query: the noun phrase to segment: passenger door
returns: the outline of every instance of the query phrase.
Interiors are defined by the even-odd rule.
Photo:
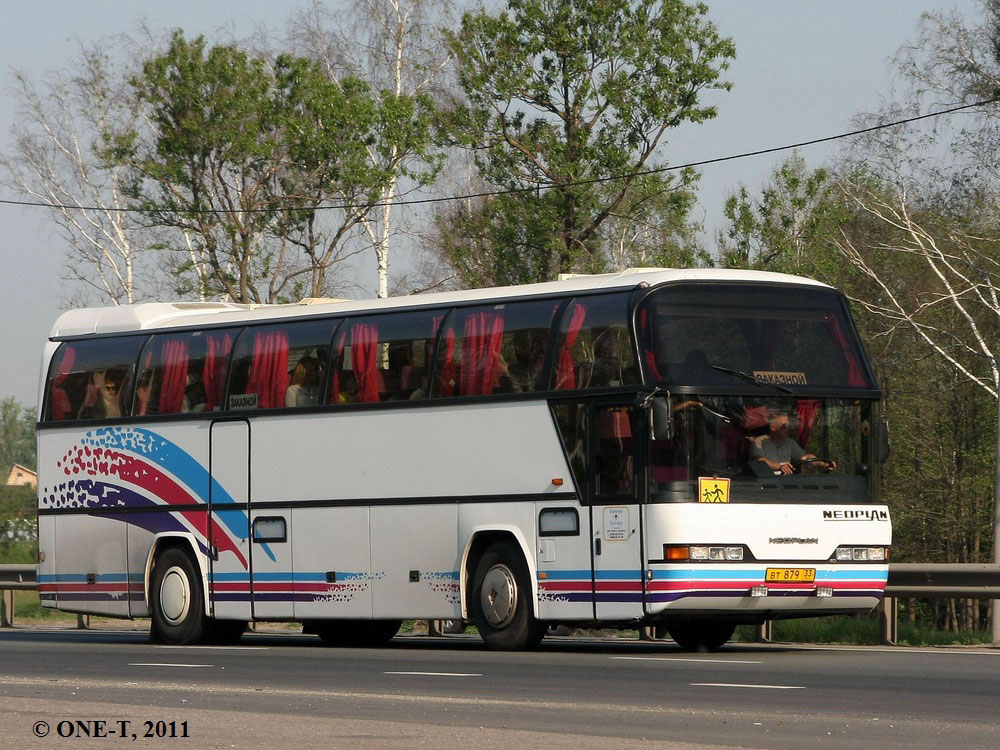
[[[247,419],[214,422],[210,429],[210,443],[209,538],[211,547],[209,583],[213,615],[218,618],[251,620],[252,616],[251,601],[251,547],[249,521],[250,503],[250,424]]]
[[[641,501],[644,492],[645,474],[643,460],[646,431],[643,427],[642,412],[629,402],[617,401],[604,401],[591,404],[589,429],[590,455],[589,468],[592,575],[595,618],[599,620],[619,620],[640,617],[644,611],[644,594]]]

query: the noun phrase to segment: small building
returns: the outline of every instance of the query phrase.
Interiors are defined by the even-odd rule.
[[[19,464],[14,464],[8,475],[6,483],[9,486],[21,486],[28,485],[34,488],[37,488],[37,473]]]

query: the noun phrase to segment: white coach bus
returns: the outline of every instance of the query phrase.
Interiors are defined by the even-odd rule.
[[[332,644],[378,644],[393,637],[403,618],[472,620],[490,648],[530,649],[553,624],[659,627],[685,647],[720,647],[739,623],[871,610],[884,594],[891,533],[888,511],[874,497],[887,443],[879,414],[879,391],[842,294],[809,279],[768,273],[642,269],[541,284],[369,301],[311,301],[297,305],[247,306],[217,303],[162,303],[71,311],[58,318],[44,354],[39,427],[39,591],[44,605],[72,612],[151,619],[151,637],[169,643],[234,641],[252,620],[295,621]]]

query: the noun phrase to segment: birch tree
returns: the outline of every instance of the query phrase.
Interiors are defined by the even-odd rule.
[[[387,172],[368,160],[368,149],[387,150],[407,135],[393,128],[393,116],[378,105],[367,82],[350,76],[332,84],[313,60],[286,54],[274,58],[248,52],[232,44],[209,47],[203,38],[189,40],[177,31],[166,51],[147,60],[130,82],[149,127],[121,131],[115,134],[115,155],[131,169],[133,195],[150,224],[174,232],[174,247],[207,260],[213,293],[239,302],[266,303],[326,294],[331,268],[344,257],[346,240],[376,202],[387,181]]]
[[[885,323],[884,334],[906,331],[961,381],[984,393],[996,407],[1000,390],[1000,246],[1000,113],[995,100],[924,132],[898,127],[863,138],[857,150],[862,168],[842,184],[845,193],[858,209],[884,230],[883,238],[873,242],[861,242],[845,233],[838,244],[845,258],[869,281],[869,291],[857,299],[874,318]],[[911,102],[940,104],[977,103],[1000,93],[1000,0],[984,0],[982,18],[974,22],[956,13],[925,14],[918,42],[901,50],[896,60],[910,87]],[[992,514],[993,560],[1000,564],[1000,421],[994,419],[993,507],[975,507],[975,493],[956,498],[974,510],[966,519],[971,548],[977,555],[986,549],[977,536],[982,522]],[[993,602],[993,640],[1000,643],[1000,602]],[[954,455],[956,464],[965,457]]]
[[[13,130],[11,152],[0,155],[2,182],[26,198],[49,206],[49,214],[67,242],[65,277],[85,290],[77,301],[104,304],[132,303],[163,288],[164,279],[155,273],[156,258],[150,250],[151,236],[134,212],[137,203],[130,195],[131,175],[125,167],[114,162],[113,146],[106,135],[119,129],[136,127],[141,117],[135,98],[131,94],[120,61],[113,61],[97,47],[82,50],[74,69],[53,73],[42,87],[37,87],[25,72],[14,73],[15,95],[18,105],[18,121]]]
[[[434,129],[439,112],[438,95],[450,57],[437,29],[447,18],[448,4],[423,0],[353,0],[340,3],[332,9],[317,1],[291,24],[291,43],[319,62],[330,80],[337,83],[350,76],[369,81],[383,116],[386,140],[365,144],[370,165],[386,175],[372,208],[359,219],[375,256],[378,298],[389,296],[389,264],[392,245],[399,232],[396,214],[400,200],[436,180],[445,155],[435,144]]]

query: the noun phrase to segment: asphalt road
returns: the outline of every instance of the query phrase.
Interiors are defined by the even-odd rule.
[[[724,747],[801,748],[814,745],[842,748],[1000,748],[1000,648],[923,649],[732,645],[715,654],[686,654],[673,645],[609,640],[546,639],[538,652],[490,653],[474,637],[396,637],[388,647],[370,650],[326,648],[314,637],[286,634],[249,634],[235,647],[169,647],[149,644],[141,631],[0,630],[0,747],[110,747],[153,743],[157,747],[430,747],[593,748]],[[45,721],[49,735],[36,738],[36,723]],[[114,729],[116,736],[94,737]]]

